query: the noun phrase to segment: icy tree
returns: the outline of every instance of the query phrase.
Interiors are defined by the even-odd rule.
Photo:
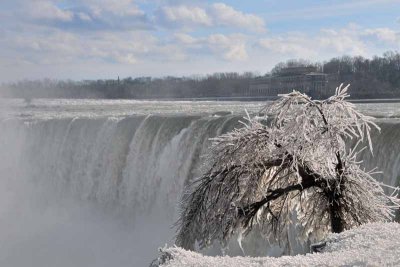
[[[372,177],[374,170],[365,172],[356,156],[365,148],[373,152],[370,135],[371,128],[379,129],[371,117],[366,116],[357,111],[352,103],[346,101],[348,87],[339,86],[333,96],[323,101],[313,100],[306,95],[296,91],[285,95],[263,109],[271,118],[264,117],[264,123],[258,118],[248,117],[244,127],[215,138],[210,150],[208,171],[191,185],[189,191],[183,198],[181,215],[178,225],[177,245],[192,250],[196,243],[202,248],[208,246],[217,240],[224,246],[235,233],[246,234],[256,225],[264,237],[279,240],[289,225],[295,212],[303,230],[298,239],[306,238],[310,232],[323,235],[330,231],[337,233],[368,222],[390,221],[400,203],[397,197],[398,189],[389,187],[390,195],[386,195],[381,184]],[[348,144],[356,144],[350,149]]]

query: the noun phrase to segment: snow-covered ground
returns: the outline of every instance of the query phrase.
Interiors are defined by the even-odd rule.
[[[216,257],[204,256],[198,253],[184,250],[180,248],[174,247],[163,249],[163,255],[171,259],[162,264],[163,267],[207,267],[212,266],[225,267],[255,267],[266,266],[270,267],[279,266],[400,266],[400,224],[396,223],[374,223],[361,226],[358,228],[346,231],[340,234],[330,234],[326,239],[326,246],[323,252],[303,255],[291,256],[285,256],[277,258],[267,257],[260,257],[256,258],[248,257]]]

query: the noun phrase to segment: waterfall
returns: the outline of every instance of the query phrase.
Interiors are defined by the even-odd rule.
[[[379,180],[380,180],[386,184],[393,186],[400,186],[400,124],[394,120],[393,122],[388,121],[379,123],[381,129],[380,133],[376,131],[372,134],[373,154],[366,150],[360,155],[360,159],[363,160],[366,170],[376,168],[383,173],[374,176]]]
[[[0,120],[0,178],[2,179],[4,195],[1,199],[7,202],[11,199],[29,200],[29,209],[35,210],[32,205],[40,206],[39,211],[44,217],[48,209],[42,207],[55,206],[58,211],[72,201],[76,205],[81,205],[83,209],[97,209],[103,212],[92,217],[107,221],[118,217],[123,229],[116,235],[123,240],[120,244],[116,244],[125,258],[136,262],[138,266],[150,262],[151,258],[156,256],[156,248],[166,243],[173,244],[174,231],[171,227],[178,217],[179,201],[186,184],[202,171],[202,157],[210,143],[209,139],[240,126],[238,122],[240,117],[232,115],[219,116],[203,115],[174,115],[133,115],[121,117],[83,118],[56,118],[39,120],[7,119]],[[374,155],[369,155],[366,150],[362,155],[366,169],[377,167],[384,172],[378,178],[391,185],[399,186],[400,176],[400,124],[393,122],[381,122],[382,133],[373,132]],[[101,223],[92,222],[93,242],[109,240],[94,238],[101,230],[95,231],[96,227],[109,229]],[[142,250],[125,248],[135,243],[144,246]],[[9,208],[3,208],[0,212],[7,215],[14,214],[15,207],[12,213]],[[97,262],[91,266],[107,266],[107,260],[102,263]],[[9,194],[20,194],[10,198]],[[0,223],[3,227],[9,222]],[[7,240],[5,233],[0,233]],[[3,263],[11,262],[3,259]],[[57,230],[64,231],[64,227]]]

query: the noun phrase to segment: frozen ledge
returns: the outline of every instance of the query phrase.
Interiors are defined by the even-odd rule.
[[[181,267],[185,266],[198,267],[208,267],[212,266],[225,267],[255,267],[266,266],[270,267],[277,266],[400,266],[400,224],[396,223],[374,223],[365,225],[355,229],[349,230],[339,234],[330,234],[326,240],[326,244],[321,253],[310,253],[305,255],[289,256],[283,256],[278,258],[266,257],[216,257],[204,256],[198,253],[182,249],[178,247],[173,247],[161,249],[161,255],[158,260],[163,267]]]

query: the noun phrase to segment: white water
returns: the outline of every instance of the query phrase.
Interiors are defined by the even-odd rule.
[[[171,227],[177,216],[179,199],[185,184],[197,174],[201,165],[201,155],[206,151],[209,138],[239,126],[237,122],[245,108],[251,112],[259,110],[261,103],[219,102],[163,102],[71,100],[35,100],[32,106],[26,108],[21,100],[2,101],[0,117],[0,236],[0,266],[147,266],[157,253],[157,248],[173,241],[174,231]],[[398,185],[400,169],[400,125],[394,117],[399,117],[400,104],[359,104],[360,108],[366,112],[381,117],[382,135],[374,135],[375,157],[364,155],[367,168],[379,167],[384,173],[384,181],[393,185]],[[212,114],[227,110],[234,115],[216,116]]]

